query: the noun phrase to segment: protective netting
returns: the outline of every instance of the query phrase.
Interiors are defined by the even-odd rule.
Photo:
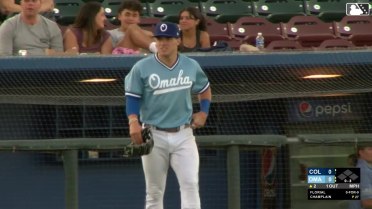
[[[369,97],[372,87],[370,80],[372,63],[369,58],[371,51],[332,51],[330,52],[274,53],[230,54],[194,55],[208,75],[213,93],[213,102],[207,127],[197,131],[197,134],[209,135],[224,134],[284,134],[288,136],[295,136],[292,126],[323,133],[333,128],[342,132],[347,130],[346,126],[351,127],[357,133],[369,132],[369,107]],[[0,91],[1,119],[6,125],[1,128],[2,135],[11,138],[108,137],[127,136],[127,123],[124,110],[124,78],[135,62],[143,56],[118,57],[82,56],[77,57],[43,58],[27,58],[21,57],[1,59],[0,81]],[[109,82],[81,82],[87,79],[98,79],[115,79]],[[332,78],[304,78],[313,75],[332,75],[337,76]],[[195,110],[199,109],[196,102]],[[25,133],[24,137],[19,136]]]

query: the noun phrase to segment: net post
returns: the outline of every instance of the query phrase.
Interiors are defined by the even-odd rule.
[[[239,145],[233,145],[227,147],[227,174],[228,196],[228,209],[239,209],[241,208],[240,199],[240,164],[239,149]]]
[[[66,209],[78,209],[78,150],[64,150],[62,154],[63,154],[63,162],[65,177],[65,205]]]

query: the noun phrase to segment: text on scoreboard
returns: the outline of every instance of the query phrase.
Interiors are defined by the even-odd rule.
[[[360,186],[359,188],[360,180],[360,168],[308,168],[307,172],[308,194],[308,200],[360,200]]]

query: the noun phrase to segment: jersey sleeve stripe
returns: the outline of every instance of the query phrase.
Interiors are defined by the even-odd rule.
[[[137,97],[135,98],[141,98],[141,95],[131,93],[127,92],[124,94],[127,96]]]
[[[202,90],[198,92],[199,94],[202,93],[208,89],[210,85],[209,81],[202,89]]]

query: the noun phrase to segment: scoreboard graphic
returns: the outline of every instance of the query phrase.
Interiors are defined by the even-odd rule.
[[[360,200],[360,186],[359,188],[360,180],[360,168],[308,168],[307,172],[308,194],[308,200]]]

